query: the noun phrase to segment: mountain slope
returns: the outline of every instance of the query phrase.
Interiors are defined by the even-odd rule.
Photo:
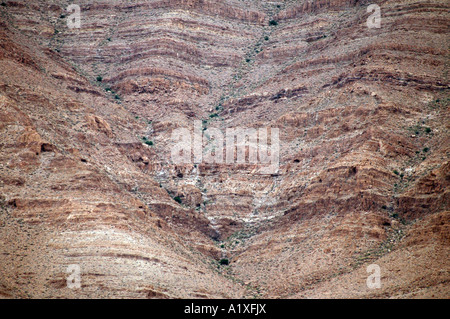
[[[378,1],[382,15],[381,29],[366,28],[368,1],[201,1],[169,0],[161,1],[81,1],[81,29],[66,26],[68,1],[5,1],[1,8],[1,173],[2,219],[0,231],[3,270],[2,295],[16,297],[232,297],[448,297],[449,263],[449,172],[448,51],[449,5],[444,1]],[[280,162],[277,174],[257,174],[252,164],[172,164],[172,130],[185,127],[192,131],[196,120],[205,128],[280,128]],[[66,289],[64,269],[70,264],[81,264],[83,289]],[[367,266],[374,263],[381,267],[382,289],[372,290],[366,287]],[[218,259],[229,258],[230,266],[218,266]]]

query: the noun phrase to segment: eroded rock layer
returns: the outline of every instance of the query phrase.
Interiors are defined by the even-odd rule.
[[[0,185],[1,295],[7,297],[67,297],[234,298],[262,296],[267,298],[340,297],[449,297],[449,203],[450,165],[448,57],[449,4],[445,1],[374,1],[381,7],[381,28],[367,28],[369,1],[156,1],[80,1],[81,27],[67,28],[69,1],[7,1],[0,6]],[[278,128],[280,133],[280,158],[278,171],[259,175],[257,164],[207,163],[173,164],[171,132],[180,127],[193,131],[198,122],[207,140],[209,129],[246,128]],[[65,269],[75,263],[82,269],[82,289],[67,289]],[[382,289],[368,289],[366,266],[375,263],[382,267]],[[221,257],[230,260],[230,265],[219,265]]]

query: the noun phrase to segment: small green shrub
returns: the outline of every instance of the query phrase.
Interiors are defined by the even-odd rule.
[[[267,37],[266,35],[264,38],[265,41],[268,41],[269,39],[268,35]]]
[[[175,201],[181,204],[182,202],[181,198],[178,196],[177,196],[173,198]]]
[[[426,146],[423,150],[424,153],[428,152],[429,150],[428,146],[427,148]]]
[[[432,129],[431,131],[431,128],[428,127],[425,129],[426,133],[431,133]]]
[[[99,82],[100,82],[104,79],[100,76],[97,76],[96,80]]]
[[[220,260],[219,263],[221,265],[229,265],[229,260],[225,258],[224,258]]]
[[[393,173],[397,175],[399,175],[399,172],[396,170],[394,170]]]
[[[155,145],[154,144],[153,141],[147,141],[149,140],[145,141],[145,144],[151,146]]]
[[[269,25],[274,26],[278,25],[278,22],[275,20],[270,20],[269,23]]]

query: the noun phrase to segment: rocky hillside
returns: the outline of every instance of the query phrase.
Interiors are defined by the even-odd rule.
[[[450,5],[444,0],[382,1],[317,0],[313,1],[211,0],[157,0],[79,1],[81,28],[68,28],[70,0],[1,0],[0,13],[0,296],[8,298],[250,298],[254,297],[275,298],[447,298],[450,294],[450,174],[449,49]],[[279,170],[261,175],[255,164],[205,163],[174,164],[171,159],[172,133],[181,127],[192,131],[199,122],[203,133],[230,128],[279,128]],[[381,28],[367,28],[367,7],[375,2],[381,9]],[[75,264],[81,268],[81,289],[67,288],[67,266]],[[380,265],[381,289],[369,289],[366,284],[369,264]]]

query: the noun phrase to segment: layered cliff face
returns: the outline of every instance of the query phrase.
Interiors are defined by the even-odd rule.
[[[152,298],[331,297],[448,297],[449,263],[449,172],[448,51],[449,5],[444,1],[378,1],[382,17],[380,28],[367,28],[367,1],[161,1],[80,1],[81,27],[67,28],[69,1],[3,1],[0,12],[2,26],[0,36],[0,132],[1,268],[0,295],[7,297],[148,297]],[[253,164],[205,163],[173,164],[171,132],[180,127],[193,131],[196,122],[206,134],[213,128],[279,128],[279,170],[261,175]],[[368,264],[380,265],[382,288],[370,290],[366,284]],[[67,266],[72,264],[80,265],[82,288],[66,288]],[[230,265],[218,265],[220,258],[228,258]]]

